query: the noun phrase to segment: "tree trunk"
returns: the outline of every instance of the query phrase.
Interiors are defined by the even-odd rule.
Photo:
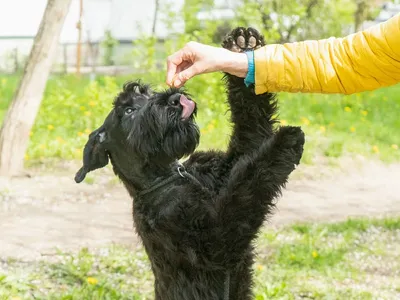
[[[6,115],[0,131],[0,175],[11,176],[18,175],[23,171],[24,163],[24,156],[29,140],[29,134],[34,123],[42,98],[53,61],[55,56],[62,27],[70,6],[72,0],[48,0],[47,6],[44,13],[38,32],[34,40],[33,46],[22,77],[13,99],[11,106]]]

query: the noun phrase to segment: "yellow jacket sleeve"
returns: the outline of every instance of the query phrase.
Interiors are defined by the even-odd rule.
[[[315,41],[311,40],[307,41],[282,44],[282,45],[270,44],[254,51],[255,73],[255,90],[257,94],[268,92],[279,92],[334,93],[349,94],[371,90],[396,84],[400,82],[400,13],[390,19],[367,29],[342,38],[331,38]]]

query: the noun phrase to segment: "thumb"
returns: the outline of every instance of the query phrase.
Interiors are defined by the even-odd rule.
[[[200,73],[196,64],[194,64],[189,67],[181,72],[177,74],[175,81],[173,83],[174,86],[178,88],[182,86],[190,79],[196,75],[197,75]]]

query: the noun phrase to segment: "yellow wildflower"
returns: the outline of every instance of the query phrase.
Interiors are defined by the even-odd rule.
[[[392,144],[391,147],[392,149],[397,150],[398,150],[398,145],[396,144]]]
[[[326,130],[326,127],[324,126],[320,126],[320,130],[323,134]]]
[[[209,131],[213,130],[215,126],[213,125],[215,124],[210,123],[207,127],[207,128]]]
[[[201,129],[201,134],[203,135],[207,133],[208,132],[204,129]]]
[[[54,126],[50,124],[50,125],[47,126],[48,130],[53,130],[54,128]]]
[[[364,110],[362,110],[361,113],[363,116],[367,116],[368,115],[368,111]]]
[[[350,131],[353,132],[357,131],[356,130],[356,129],[353,125],[351,128],[350,126]]]
[[[263,271],[264,267],[263,265],[259,265],[258,264],[257,269],[261,271],[262,269]]]
[[[41,149],[45,149],[45,145],[43,144],[42,144],[38,147]]]
[[[64,141],[61,137],[57,137],[56,139],[59,143],[63,143]]]
[[[91,114],[91,112],[90,111],[86,111],[84,114],[87,116],[90,116]]]
[[[287,121],[285,120],[281,120],[280,124],[281,122],[281,126],[282,124],[283,126],[287,125]]]
[[[78,136],[82,136],[83,134],[83,132],[78,132]]]
[[[80,110],[84,111],[86,109],[83,105],[82,107],[81,105]]]
[[[25,160],[29,160],[29,155],[25,155],[24,158]]]
[[[30,131],[29,136],[32,136],[33,135],[32,131]]]
[[[373,152],[378,153],[379,153],[379,149],[375,144],[372,148]]]
[[[94,101],[90,101],[89,104],[91,106],[96,106],[96,102]]]
[[[301,120],[304,125],[309,125],[310,124],[310,120],[308,118],[302,117]]]
[[[85,129],[85,133],[89,134],[91,132],[90,129]]]
[[[92,285],[96,285],[98,282],[98,280],[96,278],[92,277],[88,277],[87,280],[88,283]]]
[[[344,110],[347,112],[351,112],[352,110],[350,107],[346,106]]]
[[[318,256],[318,255],[317,251],[314,250],[312,253],[313,258],[319,257]]]

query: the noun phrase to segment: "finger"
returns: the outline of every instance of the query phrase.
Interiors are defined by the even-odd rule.
[[[176,67],[176,73],[174,74],[170,84],[169,85],[170,87],[175,86],[175,83],[178,77],[179,73],[180,73],[185,70],[193,64],[187,61],[184,61]]]
[[[173,84],[176,87],[180,87],[184,85],[187,81],[196,75],[200,73],[198,70],[197,66],[194,64],[192,65],[181,72],[179,73],[176,79]]]
[[[188,68],[192,65],[192,63],[187,61],[183,61],[182,63],[177,66],[175,75],[179,74],[180,73]]]
[[[169,86],[170,84],[171,86],[174,75],[177,73],[177,67],[183,62],[184,58],[184,54],[182,50],[182,49],[169,56],[167,60],[167,76],[166,81]]]

